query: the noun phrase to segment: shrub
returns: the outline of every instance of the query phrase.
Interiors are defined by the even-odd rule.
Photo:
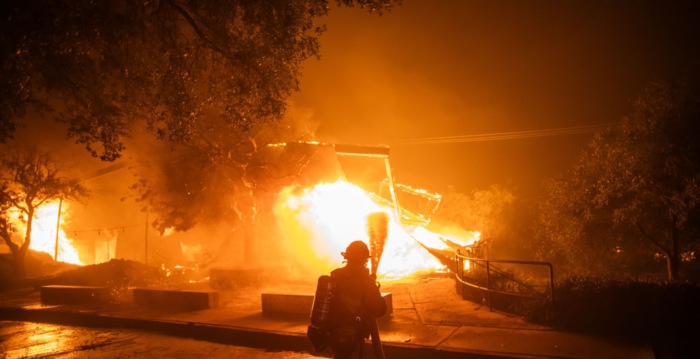
[[[526,320],[560,329],[591,332],[635,337],[670,336],[691,334],[688,330],[697,331],[700,318],[700,285],[684,282],[670,282],[645,279],[603,280],[588,278],[570,278],[557,283],[555,287],[555,302],[532,301],[524,304],[523,313]]]

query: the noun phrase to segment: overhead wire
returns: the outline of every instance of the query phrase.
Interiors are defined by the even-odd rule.
[[[145,223],[140,223],[142,224],[137,224],[107,228],[92,229],[82,230],[63,230],[67,233],[74,233],[76,236],[78,233],[93,232],[98,232],[100,235],[102,231],[115,230],[121,229],[123,232],[125,228],[142,227],[147,224]]]
[[[602,124],[549,129],[520,131],[498,133],[466,135],[417,138],[396,140],[392,143],[395,145],[410,145],[433,144],[452,143],[475,142],[505,140],[540,137],[566,135],[598,132],[606,129],[620,126],[619,122]]]

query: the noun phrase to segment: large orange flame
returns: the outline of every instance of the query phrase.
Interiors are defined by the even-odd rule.
[[[56,227],[58,216],[59,202],[57,201],[45,204],[37,209],[35,213],[35,218],[33,221],[31,237],[30,249],[47,253],[53,257],[55,252],[56,238]],[[68,204],[64,202],[62,205],[58,241],[58,253],[57,260],[68,263],[83,265],[79,258],[78,253],[72,245],[71,240],[67,238],[65,232],[60,227],[68,218]],[[18,239],[23,240],[26,232],[26,224],[17,219],[13,221],[13,226],[19,230],[14,234]]]
[[[368,215],[374,212],[387,212],[390,217],[388,236],[377,274],[386,278],[400,278],[419,272],[442,271],[445,267],[423,247],[418,241],[429,247],[439,249],[448,249],[444,242],[440,240],[440,236],[422,227],[406,226],[400,225],[391,206],[380,204],[361,188],[345,181],[339,180],[333,183],[323,183],[311,188],[301,189],[289,187],[282,190],[275,211],[281,227],[285,235],[284,242],[288,244],[288,249],[301,256],[314,269],[324,273],[342,265],[343,258],[340,253],[354,240],[368,241],[366,222]]]

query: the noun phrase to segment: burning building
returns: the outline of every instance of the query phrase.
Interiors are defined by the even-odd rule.
[[[440,195],[395,183],[389,157],[390,147],[329,144],[313,142],[295,142],[266,145],[251,162],[256,171],[251,171],[245,180],[255,183],[255,211],[259,212],[255,228],[247,233],[237,228],[206,233],[200,227],[184,233],[157,233],[146,223],[138,224],[142,219],[137,207],[119,202],[121,206],[133,206],[119,217],[129,225],[106,228],[83,229],[94,225],[84,220],[69,224],[72,216],[82,220],[87,214],[110,225],[116,218],[111,207],[105,204],[116,199],[99,194],[116,191],[119,198],[127,195],[124,183],[125,174],[102,180],[94,201],[99,210],[56,201],[42,206],[36,214],[32,235],[31,249],[47,253],[58,260],[79,265],[101,263],[116,258],[131,259],[144,263],[148,257],[151,265],[165,268],[184,265],[200,268],[285,267],[285,272],[313,276],[324,273],[341,265],[343,260],[340,254],[350,242],[357,240],[367,241],[367,215],[383,211],[389,218],[388,234],[378,274],[385,278],[402,278],[413,274],[444,271],[456,246],[472,245],[479,237],[477,232],[467,236],[446,236],[426,229],[440,202]],[[252,242],[244,236],[254,236],[259,259],[253,264],[242,264],[240,253]],[[16,228],[25,228],[20,222]],[[15,236],[23,236],[20,230]]]
[[[273,209],[283,237],[282,242],[288,251],[302,258],[307,270],[314,273],[324,273],[341,264],[343,259],[340,254],[350,242],[357,240],[367,241],[367,218],[371,213],[384,212],[390,217],[387,239],[378,273],[385,278],[402,278],[416,273],[444,271],[449,257],[441,254],[450,250],[449,242],[464,246],[472,244],[478,239],[478,232],[467,238],[446,237],[425,228],[439,205],[440,195],[395,183],[389,158],[390,147],[329,144],[312,142],[292,145],[319,148],[323,151],[332,151],[337,157],[340,170],[335,179],[319,181],[311,184],[286,186],[280,191]],[[285,151],[289,144],[278,144],[268,146],[277,151]]]

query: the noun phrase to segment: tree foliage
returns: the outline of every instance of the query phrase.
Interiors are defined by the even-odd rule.
[[[39,151],[35,149],[26,150],[16,150],[5,153],[1,159],[0,182],[0,236],[10,248],[14,258],[16,274],[22,277],[25,273],[24,259],[31,243],[32,224],[35,216],[36,210],[49,202],[60,199],[72,199],[77,200],[86,198],[89,194],[84,187],[61,176],[61,166],[49,153]],[[11,241],[12,234],[15,230],[12,219],[15,215],[26,227],[23,242],[19,245]]]
[[[433,221],[440,224],[455,224],[466,230],[480,232],[488,237],[498,238],[503,237],[506,231],[506,222],[515,199],[512,189],[498,185],[493,185],[487,189],[475,190],[469,195],[458,192],[451,187],[444,195]]]
[[[252,218],[256,210],[252,197],[254,191],[259,189],[265,179],[257,179],[256,174],[270,164],[260,160],[259,153],[267,144],[292,140],[311,140],[312,128],[286,118],[275,126],[257,126],[246,133],[225,133],[225,124],[211,123],[212,131],[197,131],[192,139],[186,142],[173,145],[152,144],[144,154],[138,156],[137,174],[138,180],[132,187],[139,195],[139,200],[145,208],[156,213],[155,226],[161,232],[169,228],[179,231],[189,230],[198,223],[210,224],[225,220],[233,223],[241,219]],[[267,182],[274,182],[274,176],[268,176]]]
[[[693,250],[697,244],[698,226],[698,202],[700,198],[700,143],[695,139],[700,130],[700,102],[695,92],[666,84],[653,84],[635,101],[633,114],[623,120],[621,126],[596,135],[570,175],[548,183],[548,195],[542,204],[537,226],[541,255],[558,256],[574,267],[600,272],[603,266],[613,270],[630,270],[633,263],[642,264],[657,252],[666,258],[669,278],[678,278],[678,268],[682,252]]]
[[[282,188],[296,184],[312,185],[323,179],[332,180],[339,178],[337,161],[332,147],[298,144],[291,141],[309,141],[313,139],[313,126],[293,116],[288,116],[276,125],[266,125],[255,127],[247,133],[225,133],[215,130],[197,133],[193,140],[174,145],[152,145],[138,157],[137,173],[138,181],[133,187],[143,208],[156,215],[152,224],[161,232],[167,230],[186,231],[200,224],[207,226],[225,225],[243,236],[246,260],[254,261],[256,257],[256,227],[261,218],[260,214],[271,213],[276,196]],[[285,141],[287,146],[267,146]]]
[[[69,0],[65,1],[9,0],[0,4],[0,143],[12,135],[17,120],[30,111],[49,114],[68,125],[69,137],[82,144],[95,156],[110,161],[119,157],[135,123],[145,123],[160,138],[178,142],[190,140],[205,118],[215,117],[227,126],[226,131],[245,132],[256,124],[273,122],[281,119],[289,94],[297,89],[302,60],[319,55],[318,36],[326,29],[315,22],[329,11],[329,0],[254,1],[134,0]],[[336,5],[357,6],[380,13],[390,9],[392,0],[335,0]]]

